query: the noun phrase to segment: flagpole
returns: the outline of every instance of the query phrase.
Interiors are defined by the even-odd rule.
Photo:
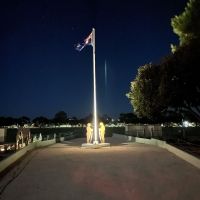
[[[97,105],[96,90],[96,70],[95,55],[95,30],[93,27],[92,32],[92,36],[93,52],[93,99],[94,103],[93,101],[94,106],[93,111],[94,113],[93,114],[94,120],[93,118],[94,122],[94,139],[93,143],[96,144],[98,144],[98,136],[97,138],[98,132],[98,126],[97,122],[98,124],[97,115]]]

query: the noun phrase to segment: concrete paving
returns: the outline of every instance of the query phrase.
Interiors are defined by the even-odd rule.
[[[3,200],[56,200],[149,200],[200,200],[200,170],[166,150],[161,148],[149,145],[135,143],[129,144],[118,138],[109,138],[105,141],[110,143],[111,147],[96,149],[82,149],[81,144],[85,142],[82,138],[69,141],[65,143],[52,145],[46,148],[39,149],[32,152],[27,156],[15,167],[0,180],[0,199]]]

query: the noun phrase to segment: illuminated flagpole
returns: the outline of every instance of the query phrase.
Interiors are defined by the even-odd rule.
[[[92,32],[92,36],[93,52],[93,103],[94,109],[93,107],[94,127],[93,131],[94,133],[94,139],[93,143],[96,144],[98,144],[98,127],[97,112],[97,105],[96,90],[96,70],[95,55],[95,30],[93,27]]]

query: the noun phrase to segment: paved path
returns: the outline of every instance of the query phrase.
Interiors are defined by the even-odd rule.
[[[17,166],[12,170],[0,181],[1,187],[1,195],[0,199],[7,200],[100,200],[200,200],[200,170],[164,149],[149,145],[133,143],[128,145],[124,144],[119,139],[109,138],[111,144],[111,148],[93,149],[81,149],[80,146],[84,141],[81,139],[72,140],[63,144],[56,144],[42,149],[36,150],[31,153]],[[12,176],[16,177],[11,180]]]

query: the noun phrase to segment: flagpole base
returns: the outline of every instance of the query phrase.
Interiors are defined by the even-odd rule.
[[[97,149],[105,147],[110,147],[110,143],[100,143],[96,144],[92,143],[83,143],[81,147],[82,148],[93,149]]]
[[[99,142],[97,141],[93,141],[93,144],[99,144]]]

